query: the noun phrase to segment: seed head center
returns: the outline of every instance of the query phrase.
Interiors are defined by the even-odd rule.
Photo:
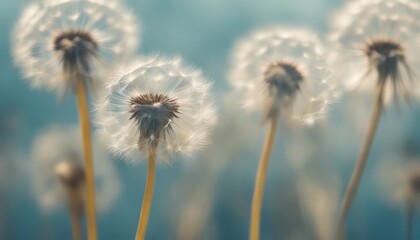
[[[176,118],[178,118],[179,112],[179,107],[177,100],[163,94],[146,93],[132,98],[130,100],[130,111],[131,115],[130,119],[133,119],[138,124],[140,135],[140,142],[146,139],[155,139],[164,138],[166,133],[172,129],[171,122]]]
[[[295,94],[300,88],[301,83],[304,79],[303,73],[299,70],[297,66],[291,63],[283,62],[277,62],[268,66],[264,74],[264,80],[267,85],[270,92],[280,96],[291,96]]]
[[[367,45],[365,52],[371,66],[376,68],[378,72],[381,79],[385,79],[391,76],[397,76],[398,70],[398,66],[401,61],[404,61],[404,50],[402,46],[397,42],[390,40],[375,40]]]
[[[83,70],[89,70],[88,58],[95,55],[98,48],[98,43],[90,33],[84,31],[78,30],[70,30],[62,32],[55,37],[53,43],[54,50],[62,54],[62,60],[65,67],[68,67],[74,70],[78,63],[82,65]]]

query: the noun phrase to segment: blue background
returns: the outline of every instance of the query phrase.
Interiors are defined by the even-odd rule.
[[[240,144],[226,162],[218,163],[218,159],[211,159],[212,151],[229,151],[216,149],[224,144],[213,144],[205,153],[187,161],[178,159],[169,166],[160,166],[157,171],[156,186],[147,239],[177,239],[178,223],[183,220],[183,210],[192,198],[203,192],[214,191],[209,219],[195,239],[247,239],[250,207],[255,173],[265,130],[257,121],[248,122],[240,119],[232,119],[229,108],[236,105],[226,103],[225,99],[231,89],[225,77],[229,67],[229,55],[237,38],[259,27],[277,24],[308,27],[318,32],[323,38],[328,30],[328,18],[333,10],[342,5],[343,1],[331,0],[298,0],[294,1],[274,0],[207,0],[203,1],[191,0],[133,0],[125,2],[140,19],[142,28],[140,53],[145,54],[157,52],[167,56],[180,55],[187,62],[201,69],[214,83],[214,92],[217,99],[221,122],[214,132],[218,140],[240,141],[241,137],[250,138]],[[32,143],[36,136],[52,125],[74,125],[78,123],[75,98],[70,95],[61,103],[54,94],[43,90],[32,90],[21,76],[17,67],[13,66],[10,47],[10,35],[13,27],[27,1],[18,0],[13,1],[0,1],[0,125],[1,151],[18,151],[20,155],[14,158],[0,158],[1,165],[10,167],[10,171],[0,192],[0,239],[70,239],[71,234],[66,209],[47,215],[38,208],[33,196],[27,167]],[[397,152],[403,150],[406,142],[412,139],[414,149],[418,149],[420,134],[418,104],[413,107],[387,111],[381,124],[353,211],[350,215],[348,239],[402,239],[404,235],[404,209],[387,204],[378,190],[373,177],[375,165],[392,149]],[[296,174],[283,151],[288,145],[291,133],[282,126],[279,130],[268,175],[262,218],[262,239],[303,239],[317,239],[312,222],[304,216],[299,208],[295,182],[302,174]],[[343,99],[336,103],[329,120],[307,131],[313,138],[326,140],[313,142],[319,150],[315,158],[326,158],[331,159],[328,171],[321,171],[321,175],[330,174],[338,186],[339,196],[343,195],[343,187],[349,178],[363,135],[354,134],[350,131],[337,131],[352,126],[353,119],[345,117],[346,106]],[[115,161],[123,186],[118,200],[108,212],[98,216],[100,239],[134,239],[145,180],[146,164],[128,165],[121,161]],[[214,181],[214,188],[208,188],[206,181]],[[250,116],[245,114],[235,116],[243,119]],[[307,147],[302,141],[301,151],[305,151]],[[312,164],[310,168],[325,167]],[[416,236],[420,237],[420,231],[416,230]],[[239,133],[243,136],[230,136]]]

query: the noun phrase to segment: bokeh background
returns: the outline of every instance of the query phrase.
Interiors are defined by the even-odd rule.
[[[251,116],[241,109],[226,79],[230,53],[237,39],[256,28],[279,24],[311,28],[319,33],[322,38],[327,35],[329,15],[343,4],[344,0],[228,0],[176,0],[126,0],[125,2],[140,19],[142,28],[140,54],[159,53],[166,56],[179,55],[187,62],[199,67],[214,83],[214,92],[220,113],[218,126],[214,129],[210,147],[190,160],[177,159],[167,166],[159,166],[156,175],[156,186],[147,237],[151,239],[247,239],[251,201],[255,174],[266,128],[261,123],[260,116]],[[345,93],[334,105],[329,118],[309,129],[283,125],[279,129],[269,168],[262,215],[261,239],[330,239],[335,225],[338,205],[358,154],[369,115],[370,97]],[[31,89],[13,64],[10,47],[11,31],[23,8],[30,1],[17,0],[13,1],[0,1],[0,113],[0,239],[71,239],[71,229],[66,207],[47,214],[38,207],[32,185],[31,149],[37,136],[53,126],[75,126],[78,122],[75,99],[71,95],[60,101],[54,93]],[[347,235],[349,239],[403,239],[405,226],[405,210],[403,205],[396,203],[387,195],[378,172],[382,163],[394,159],[418,157],[420,140],[420,104],[413,103],[410,107],[390,106],[384,113],[362,182],[350,216]],[[128,165],[116,158],[114,162],[121,184],[120,194],[110,209],[98,215],[99,239],[134,239],[144,188],[147,164]],[[420,228],[415,228],[415,239],[420,238]],[[388,177],[392,178],[392,168]]]

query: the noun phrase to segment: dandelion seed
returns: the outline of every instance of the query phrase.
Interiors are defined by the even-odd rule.
[[[75,90],[77,78],[77,74],[82,75],[87,84],[95,86],[101,82],[108,73],[111,66],[131,56],[137,47],[138,37],[138,31],[135,17],[121,3],[114,0],[109,1],[101,0],[63,0],[59,1],[47,1],[33,4],[25,9],[14,29],[12,40],[15,63],[21,68],[24,76],[35,86],[57,91],[61,95],[65,94],[69,89]]]
[[[80,141],[81,135],[78,127],[66,128],[56,128],[50,129],[43,133],[35,140],[31,156],[33,163],[33,183],[34,194],[39,205],[43,211],[50,213],[62,207],[67,201],[72,219],[75,237],[80,235],[80,221],[84,214],[85,192],[85,176],[83,164],[83,150]],[[97,204],[99,212],[106,212],[112,205],[119,195],[120,183],[119,179],[110,159],[105,155],[105,150],[100,145],[94,144],[93,149],[95,153],[95,180],[102,183],[97,190],[98,201]]]
[[[417,20],[419,4],[413,1],[401,0],[397,1],[386,0],[382,1],[358,1],[352,2],[336,13],[332,21],[336,23],[330,36],[331,46],[335,48],[330,57],[330,64],[335,69],[337,81],[347,90],[358,89],[370,91],[384,83],[384,93],[383,100],[387,103],[393,99],[397,100],[401,97],[408,100],[410,96],[420,93],[415,91],[418,73],[416,67],[420,62],[420,56],[414,50],[420,42],[418,35],[420,27]]]
[[[134,52],[137,46],[137,29],[135,19],[121,2],[113,0],[46,0],[40,3],[31,5],[25,9],[13,32],[13,54],[17,65],[22,68],[23,75],[35,86],[55,90],[60,96],[64,96],[69,90],[73,90],[77,97],[84,150],[84,156],[86,176],[88,239],[97,240],[96,225],[95,187],[91,149],[89,117],[86,88],[89,86],[94,89],[103,81],[114,64],[124,60]]]
[[[241,103],[249,110],[254,111],[265,109],[265,120],[270,119],[279,114],[287,119],[293,119],[305,124],[310,124],[325,116],[334,93],[334,88],[329,81],[330,72],[323,54],[323,46],[314,33],[304,30],[281,27],[260,30],[250,34],[238,42],[234,50],[232,60],[232,69],[229,74],[229,78],[236,91],[242,95]]]
[[[204,78],[200,72],[184,65],[180,59],[170,59],[155,57],[150,58],[134,63],[115,74],[101,95],[96,105],[96,120],[100,132],[113,153],[131,162],[138,162],[145,158],[151,149],[156,148],[160,161],[169,160],[177,154],[189,156],[204,146],[207,141],[208,129],[215,124],[216,118],[214,104],[209,91],[211,86]]]
[[[364,143],[356,166],[351,179],[341,207],[340,218],[338,233],[340,238],[344,238],[344,227],[346,218],[361,179],[362,175],[384,105],[392,99],[398,100],[400,96],[407,100],[415,92],[416,82],[414,78],[417,74],[412,66],[419,64],[420,56],[412,51],[419,43],[417,19],[419,4],[412,1],[401,0],[397,1],[385,0],[381,1],[355,1],[348,4],[343,10],[338,12],[333,20],[335,24],[330,38],[331,44],[335,49],[331,55],[330,60],[331,66],[337,70],[335,77],[341,81],[343,86],[352,89],[358,87],[364,89],[374,90],[376,95],[371,118]]]
[[[233,66],[229,76],[231,82],[238,94],[244,95],[242,102],[245,107],[251,110],[265,110],[264,121],[270,121],[270,125],[263,149],[257,173],[251,210],[250,239],[255,240],[259,239],[260,216],[265,178],[278,124],[278,117],[288,120],[296,120],[306,125],[312,125],[317,120],[325,116],[334,93],[334,87],[328,83],[329,72],[323,53],[322,45],[314,33],[306,30],[277,27],[256,31],[240,41],[234,50],[232,64]]]
[[[144,196],[136,236],[136,240],[144,239],[146,232],[151,205],[154,185],[155,165],[157,156],[166,159],[172,158],[177,154],[190,155],[205,145],[209,128],[215,124],[216,118],[213,102],[209,92],[211,86],[203,77],[199,71],[184,66],[180,59],[171,59],[152,57],[132,64],[115,75],[104,90],[97,103],[97,123],[106,142],[114,153],[122,156],[128,160],[134,162],[140,161],[144,156],[148,156],[148,171]]]

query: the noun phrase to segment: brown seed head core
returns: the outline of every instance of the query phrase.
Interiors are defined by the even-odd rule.
[[[68,161],[63,161],[59,163],[58,163],[55,170],[57,175],[64,186],[70,189],[74,189],[84,184],[85,178],[85,173],[83,168],[81,165]]]
[[[278,96],[293,96],[299,91],[301,82],[304,80],[304,76],[302,72],[298,68],[295,64],[280,61],[269,65],[264,73],[264,82],[267,84],[269,92],[274,94]]]
[[[96,57],[96,52],[98,48],[98,43],[90,33],[80,30],[68,30],[60,33],[54,38],[53,43],[54,50],[62,54],[61,58],[64,65],[64,69],[71,71],[78,70],[82,73],[89,72],[90,68],[89,63],[89,57]]]
[[[371,68],[376,68],[377,72],[378,72],[380,81],[385,81],[389,76],[393,82],[399,79],[400,75],[398,66],[402,62],[405,66],[404,51],[402,46],[397,42],[390,40],[375,40],[369,43],[368,43],[365,49],[365,53],[369,60],[369,64],[371,65]]]
[[[139,143],[143,142],[144,140],[149,139],[156,142],[159,139],[165,138],[166,133],[172,130],[171,123],[174,118],[178,118],[179,112],[179,106],[176,99],[171,98],[163,94],[146,93],[132,98],[130,100],[130,111],[131,115],[130,119],[134,119],[138,125],[140,134]]]

